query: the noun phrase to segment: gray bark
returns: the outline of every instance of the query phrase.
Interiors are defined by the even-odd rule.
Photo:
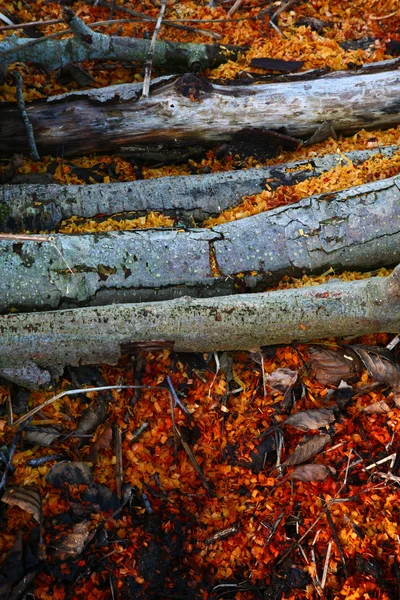
[[[8,315],[0,319],[0,369],[24,367],[33,363],[42,368],[61,368],[67,365],[94,364],[116,364],[121,355],[138,342],[159,341],[173,342],[175,351],[203,352],[207,351],[248,350],[271,344],[309,341],[323,337],[354,336],[385,331],[394,333],[400,331],[400,266],[387,278],[380,277],[350,282],[332,281],[324,285],[256,294],[206,299],[185,298],[164,302],[83,308],[52,312]]]
[[[122,85],[71,94],[35,103],[27,107],[27,113],[34,129],[39,154],[55,153],[63,147],[65,156],[98,152],[122,151],[133,145],[144,147],[159,144],[160,148],[179,148],[191,145],[209,146],[230,140],[244,129],[278,129],[285,126],[290,136],[309,138],[323,121],[330,121],[336,132],[352,133],[363,128],[380,128],[396,126],[399,122],[400,70],[381,73],[252,86],[214,86],[192,76],[191,83],[184,78],[167,82],[155,82],[149,98],[140,99],[142,84]],[[0,113],[0,156],[7,156],[27,146],[25,131],[17,109],[12,105],[6,105]],[[193,94],[198,96],[198,101],[193,101]]]
[[[322,272],[330,267],[337,269],[368,270],[400,262],[400,176],[338,192],[319,195],[251,217],[208,229],[155,229],[80,235],[29,236],[28,240],[0,239],[0,311],[4,313],[13,308],[20,310],[62,308],[80,305],[101,305],[113,302],[138,302],[170,299],[186,295],[208,297],[260,289],[276,281],[284,274],[297,275]],[[235,276],[245,273],[244,279]]]
[[[16,62],[30,62],[42,65],[49,71],[60,68],[71,63],[79,63],[86,60],[108,60],[137,62],[141,64],[145,62],[150,46],[150,41],[146,39],[106,35],[92,30],[79,18],[75,16],[71,18],[64,18],[74,35],[72,38],[60,40],[54,39],[45,39],[40,41],[11,35],[0,41],[0,64],[10,64]],[[181,70],[197,71],[223,63],[230,58],[234,58],[241,48],[227,45],[223,47],[218,44],[187,44],[164,41],[156,41],[153,58],[153,66],[166,68],[175,72]]]
[[[337,165],[346,163],[342,156],[335,154],[292,163],[282,164],[264,168],[216,173],[206,175],[169,177],[123,183],[118,183],[87,185],[60,185],[56,184],[44,185],[5,185],[0,188],[0,226],[3,231],[15,231],[19,229],[38,230],[55,229],[61,221],[74,215],[87,218],[102,214],[111,215],[128,211],[136,213],[132,217],[144,214],[150,211],[158,211],[187,220],[201,221],[237,204],[243,196],[261,193],[267,182],[272,190],[282,185],[291,185],[319,175]],[[345,153],[354,164],[361,164],[375,155],[391,156],[400,150],[396,145],[368,150]]]

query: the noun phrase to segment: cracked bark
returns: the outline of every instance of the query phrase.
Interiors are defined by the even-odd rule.
[[[236,350],[253,350],[266,345],[298,341],[302,342],[324,337],[352,336],[380,332],[398,332],[400,328],[400,266],[387,278],[377,277],[365,280],[346,282],[335,280],[319,286],[255,294],[206,299],[183,298],[172,301],[84,308],[43,313],[11,314],[0,319],[0,369],[8,369],[35,365],[43,369],[50,368],[59,372],[67,365],[94,364],[115,364],[130,345],[140,342],[160,341],[173,343],[176,351],[195,352]]]
[[[395,126],[399,123],[400,73],[396,70],[382,73],[346,75],[342,77],[327,77],[309,81],[301,81],[252,86],[224,86],[212,85],[192,75],[189,83],[185,78],[154,81],[149,98],[139,100],[142,84],[120,85],[64,95],[33,103],[27,107],[27,113],[34,129],[38,150],[42,154],[55,154],[63,147],[65,156],[116,151],[127,152],[132,146],[146,148],[158,145],[159,149],[197,146],[208,147],[221,142],[228,142],[243,129],[277,129],[285,127],[289,136],[302,138],[311,136],[322,122],[330,121],[336,132],[352,133],[363,128],[381,128]],[[5,105],[0,114],[0,155],[4,157],[27,147],[24,127],[14,105]]]
[[[136,213],[130,217],[140,216],[150,211],[158,211],[187,220],[192,219],[199,221],[215,215],[239,202],[243,196],[262,192],[267,182],[271,190],[283,185],[291,185],[319,175],[340,164],[346,164],[345,158],[336,154],[301,161],[263,168],[209,174],[205,175],[169,177],[131,182],[88,185],[60,185],[56,184],[44,185],[3,185],[0,189],[0,226],[3,231],[31,230],[51,230],[56,228],[62,220],[74,215],[89,218],[101,214],[111,215],[128,211]],[[378,155],[389,157],[399,151],[397,145],[375,149],[351,152],[344,154],[355,164],[361,164],[373,156]]]
[[[203,298],[259,290],[279,280],[283,274],[296,275],[322,272],[331,267],[335,269],[369,270],[400,262],[400,176],[337,192],[314,196],[297,203],[209,229],[155,229],[80,235],[76,236],[60,235],[31,237],[29,241],[0,240],[0,312],[4,313],[13,308],[20,310],[39,310],[87,305],[101,305],[120,302],[143,302],[172,299],[187,295]]]

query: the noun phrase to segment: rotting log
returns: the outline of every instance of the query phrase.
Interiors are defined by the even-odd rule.
[[[335,131],[349,134],[364,128],[382,128],[396,126],[400,121],[400,70],[313,80],[250,86],[226,86],[214,85],[194,75],[186,75],[180,78],[155,80],[149,98],[140,99],[142,84],[124,84],[63,95],[32,103],[26,110],[34,129],[38,149],[41,154],[64,152],[64,156],[115,151],[128,151],[131,145],[144,147],[157,145],[161,148],[178,148],[190,145],[209,146],[222,142],[228,142],[248,129],[273,130],[285,127],[289,136],[309,138],[323,121],[330,121]],[[8,156],[27,147],[25,130],[17,108],[12,104],[5,104],[0,112],[0,156]]]
[[[15,236],[0,235],[0,312],[5,313],[12,308],[23,311],[126,302],[166,300],[187,295],[198,297],[222,296],[239,292],[263,290],[284,276],[323,272],[331,267],[335,269],[368,270],[400,262],[400,175],[392,178],[336,192],[309,197],[297,203],[207,229],[153,229],[78,235],[49,235]]]
[[[52,368],[60,371],[65,365],[99,364],[116,364],[121,355],[131,351],[138,342],[171,342],[176,351],[197,352],[228,350],[255,350],[265,345],[308,341],[324,337],[357,336],[368,333],[387,332],[397,333],[400,329],[400,265],[388,278],[379,277],[349,282],[333,280],[323,285],[278,291],[205,299],[184,298],[163,302],[92,307],[37,313],[12,314],[0,317],[0,369],[15,369],[34,364],[41,368]]]
[[[319,175],[340,164],[347,164],[344,155],[334,154],[291,163],[280,164],[269,167],[192,176],[167,177],[121,183],[85,185],[60,185],[56,184],[44,185],[4,185],[0,187],[0,229],[4,232],[22,229],[43,231],[55,229],[62,220],[75,216],[89,218],[98,214],[109,215],[126,212],[134,212],[137,217],[152,211],[159,211],[191,223],[192,218],[198,222],[215,215],[239,202],[243,196],[262,192],[266,185],[271,189],[294,184]],[[375,156],[390,157],[400,150],[396,145],[380,148],[344,153],[356,166]]]
[[[145,61],[150,47],[150,40],[121,36],[111,36],[94,31],[69,9],[64,6],[62,14],[64,20],[74,35],[70,38],[61,40],[46,38],[42,40],[23,38],[11,35],[0,41],[0,64],[10,64],[16,62],[29,62],[39,64],[47,71],[51,71],[72,63],[78,63],[88,60],[103,60],[136,62],[142,65]],[[243,48],[239,46],[212,44],[188,44],[165,41],[156,41],[152,62],[154,66],[165,68],[174,72],[185,71],[199,71],[208,67],[216,66],[236,57]]]

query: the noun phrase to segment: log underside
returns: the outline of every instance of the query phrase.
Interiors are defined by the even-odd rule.
[[[337,132],[351,133],[366,127],[383,128],[398,125],[400,118],[400,72],[395,71],[372,74],[252,86],[224,86],[212,85],[194,76],[155,83],[149,98],[140,99],[141,84],[123,85],[65,95],[60,100],[34,103],[26,109],[33,126],[39,153],[55,153],[63,148],[65,156],[120,150],[132,144],[143,145],[161,144],[167,147],[180,147],[190,145],[209,146],[232,139],[244,129],[261,129],[274,130],[285,127],[290,136],[306,138],[313,134],[321,123],[328,120]],[[23,122],[14,105],[5,105],[0,113],[0,156],[7,156],[24,148],[28,150]]]
[[[101,305],[118,302],[138,302],[170,299],[184,296],[207,297],[264,289],[286,274],[298,275],[325,271],[330,268],[368,270],[400,262],[400,176],[347,190],[307,198],[297,203],[209,229],[155,229],[80,235],[76,236],[56,234],[47,238],[31,236],[29,242],[12,239],[0,239],[0,310],[3,314],[13,308],[20,310],[39,310],[87,305]]]
[[[291,163],[280,164],[269,167],[191,176],[179,176],[120,183],[85,185],[35,185],[4,185],[0,187],[0,226],[2,231],[35,230],[51,230],[56,228],[62,220],[75,216],[89,218],[101,214],[110,215],[126,212],[134,212],[137,217],[152,211],[158,211],[175,217],[192,224],[213,216],[238,203],[243,196],[261,193],[267,184],[273,190],[280,186],[289,186],[320,175],[338,165],[347,163],[340,153]],[[396,145],[368,150],[355,151],[343,154],[354,164],[359,165],[374,156],[390,157],[400,150]]]
[[[176,351],[198,352],[243,349],[252,350],[272,344],[308,341],[324,337],[352,336],[377,332],[398,332],[400,328],[400,266],[387,278],[377,277],[360,281],[344,282],[334,280],[324,285],[258,294],[206,299],[182,298],[174,301],[76,309],[44,313],[12,314],[0,318],[0,369],[14,369],[35,365],[42,368],[61,369],[67,365],[94,364],[116,364],[121,356],[136,343],[154,341],[171,343]]]

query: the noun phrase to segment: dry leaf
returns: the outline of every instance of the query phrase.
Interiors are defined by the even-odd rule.
[[[305,462],[320,452],[331,440],[330,434],[323,434],[321,435],[316,435],[312,437],[305,442],[298,445],[295,449],[292,455],[284,462],[282,466],[296,465]]]
[[[326,426],[335,420],[334,412],[329,409],[317,409],[313,410],[300,411],[288,417],[284,422],[285,425],[289,425],[302,431],[314,430]]]
[[[303,65],[305,61],[295,61],[293,60],[289,61],[281,59],[269,58],[259,57],[261,58],[253,58],[250,63],[251,68],[252,67],[269,70],[284,72],[293,72],[299,70]]]
[[[41,522],[42,510],[42,500],[38,488],[31,486],[15,486],[8,489],[4,494],[1,499],[3,502],[11,506],[17,506],[23,510],[31,514],[35,520],[39,523]]]
[[[86,457],[87,462],[96,462],[98,455],[99,450],[109,447],[111,443],[112,439],[112,429],[109,425],[103,432],[92,446],[89,453]]]
[[[86,463],[80,462],[62,461],[62,462],[55,464],[49,471],[46,476],[46,481],[55,486],[56,487],[62,487],[66,483],[73,485],[90,485],[92,482],[92,473],[90,468]]]
[[[291,387],[296,383],[298,376],[298,371],[294,371],[290,369],[286,368],[281,368],[274,371],[270,374],[265,377],[267,381],[272,390],[280,392],[286,392],[287,388]]]
[[[60,432],[54,428],[48,426],[47,428],[30,426],[26,431],[25,441],[36,445],[36,444],[41,446],[50,447],[55,440],[60,436]]]
[[[370,375],[379,382],[388,384],[396,391],[400,391],[400,367],[395,361],[389,350],[381,348],[354,346],[354,350],[360,357]]]
[[[57,551],[56,556],[62,559],[62,555],[67,555],[70,557],[78,556],[84,549],[85,543],[89,536],[89,531],[90,521],[83,521],[74,525],[72,531],[63,535],[59,540],[49,543],[48,547],[54,548]]]
[[[292,473],[288,477],[289,479],[293,479],[305,482],[323,481],[330,475],[336,473],[335,469],[321,464],[307,464],[305,465],[301,465],[295,468]]]
[[[391,410],[388,404],[383,400],[376,402],[364,408],[362,412],[369,414],[384,414],[388,413]]]
[[[362,370],[362,364],[357,354],[349,347],[343,349],[333,350],[319,346],[310,348],[311,360],[310,358],[311,366],[315,374],[315,378],[323,385],[339,385],[342,380],[346,382],[356,380]]]

